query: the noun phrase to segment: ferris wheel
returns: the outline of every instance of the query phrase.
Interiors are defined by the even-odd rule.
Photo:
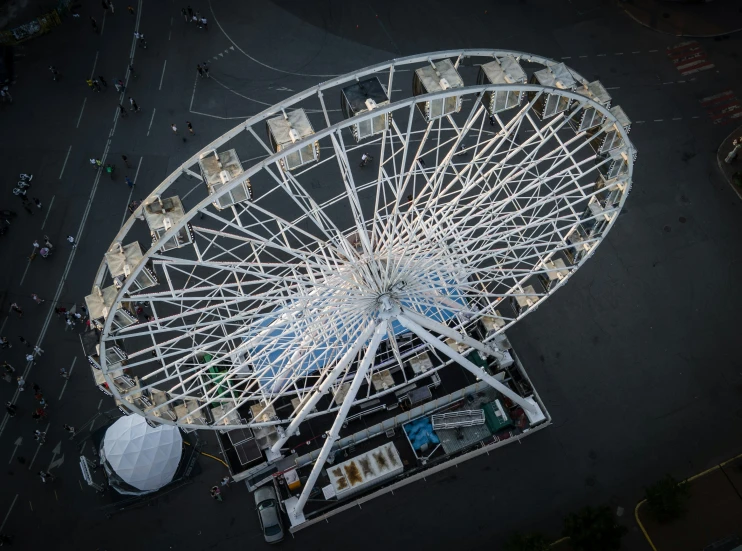
[[[534,415],[536,403],[520,395],[465,357],[471,349],[504,364],[512,360],[502,339],[504,330],[540,306],[590,257],[615,222],[630,190],[635,150],[628,137],[630,120],[598,81],[590,82],[563,64],[526,53],[495,50],[433,52],[384,63],[332,79],[253,116],[190,158],[138,206],[110,246],[87,301],[93,322],[98,325],[100,374],[121,406],[155,421],[191,428],[249,428],[273,433],[267,453],[277,455],[305,420],[322,415],[335,416],[327,440],[331,447],[351,409],[393,392],[455,362]],[[387,366],[401,364],[424,348],[438,358],[434,364],[388,376]],[[476,321],[487,329],[479,334],[471,329]]]

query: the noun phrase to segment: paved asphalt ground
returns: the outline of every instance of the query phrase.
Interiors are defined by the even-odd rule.
[[[230,489],[222,504],[209,499],[208,488],[225,474],[222,464],[202,457],[203,472],[194,482],[159,499],[156,504],[106,518],[99,508],[110,502],[81,484],[78,447],[87,433],[70,442],[61,424],[81,425],[112,405],[94,386],[76,334],[50,313],[53,299],[68,307],[89,292],[93,275],[132,198],[142,198],[189,155],[251,114],[328,76],[397,56],[456,47],[516,48],[566,61],[589,79],[599,78],[634,121],[632,136],[638,151],[634,188],[618,224],[590,261],[548,303],[523,320],[509,335],[555,420],[553,428],[385,497],[286,539],[285,549],[499,549],[503,538],[514,529],[540,529],[557,535],[562,515],[585,504],[607,503],[622,508],[630,532],[625,549],[648,549],[629,518],[644,486],[669,472],[681,478],[742,451],[742,364],[739,352],[742,211],[739,200],[717,172],[715,150],[732,127],[714,123],[701,100],[729,90],[742,97],[738,53],[741,39],[698,41],[714,68],[683,76],[666,53],[682,41],[639,26],[610,2],[595,0],[531,0],[514,3],[425,1],[324,2],[195,0],[191,5],[209,18],[209,31],[199,30],[180,16],[181,5],[167,0],[138,2],[135,17],[117,0],[115,14],[104,17],[100,2],[84,0],[81,15],[18,49],[13,105],[0,105],[0,169],[4,182],[0,207],[19,212],[0,244],[2,308],[17,300],[26,315],[0,318],[1,331],[14,345],[0,354],[21,372],[25,366],[18,334],[39,342],[46,352],[30,370],[28,384],[39,383],[51,404],[47,443],[40,447],[33,440],[31,388],[17,396],[19,415],[0,424],[0,461],[7,465],[0,476],[0,521],[19,549],[75,550],[250,549],[263,546],[250,496],[243,486]],[[114,79],[123,78],[132,51],[137,75],[127,85],[143,111],[117,120]],[[10,192],[19,172],[35,173],[31,194],[45,205],[29,216]],[[33,239],[48,233],[57,250],[52,258],[27,261]],[[95,155],[119,165],[115,181],[92,170],[87,160]],[[102,74],[110,86],[100,94],[87,89],[85,79]],[[183,129],[190,119],[197,134],[184,140],[171,134],[171,122]],[[210,59],[212,80],[197,80],[195,64]],[[136,25],[148,37],[148,50],[133,47]],[[51,466],[57,481],[43,485],[35,473]],[[14,399],[15,385],[2,382],[0,400]],[[57,370],[74,364],[73,376],[66,387]],[[63,239],[76,234],[80,245],[72,252]],[[137,182],[133,197],[124,182],[125,173]],[[51,81],[50,63],[63,74],[59,82]],[[90,15],[103,27],[100,35],[91,32]],[[134,167],[125,171],[119,155],[127,154]],[[47,299],[43,306],[32,303],[31,292]],[[219,453],[208,434],[206,452]]]

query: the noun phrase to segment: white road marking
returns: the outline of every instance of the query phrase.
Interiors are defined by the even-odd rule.
[[[98,57],[99,53],[97,50],[96,53],[93,65],[91,72],[90,80],[93,80]]]
[[[105,24],[107,11],[103,13],[105,14],[104,15],[102,21],[101,30],[100,34],[102,37],[104,30]]]
[[[654,122],[663,122],[664,119],[655,119]]]
[[[72,145],[70,145],[69,149],[64,161],[63,166],[60,173],[59,178],[61,180],[68,161],[69,156],[71,151]]]
[[[154,107],[150,123],[147,134],[147,136],[149,136],[154,118],[156,110]]]
[[[80,123],[84,110],[85,105],[87,100],[87,98],[84,98],[83,106],[82,106],[81,110],[77,123],[76,128],[79,128]]]
[[[0,531],[1,533],[6,524],[9,517],[18,498],[18,494],[16,494],[6,515],[1,525],[0,526]]]
[[[10,457],[9,464],[12,463],[13,458],[17,452],[18,448],[22,443],[22,437],[18,437],[18,438],[14,443],[14,448],[12,453]]]
[[[50,212],[55,199],[55,194],[50,201],[49,206],[48,206],[46,211],[46,215],[42,224],[41,229],[43,230],[47,221]]]
[[[239,45],[234,42],[221,26],[213,10],[212,3],[209,4],[213,19],[217,26],[228,41],[240,52],[249,59],[262,66],[280,73],[306,77],[313,77],[330,78],[340,76],[336,74],[307,74],[288,71],[277,68],[262,62],[251,56],[239,47]],[[218,55],[223,56],[223,53]]]
[[[653,49],[655,50],[648,50],[648,53],[654,53],[658,51],[659,50]]]
[[[31,470],[33,464],[43,444],[40,442],[34,455],[29,465],[28,470]],[[50,424],[51,423],[48,423],[47,427],[42,432],[47,433],[49,428]]]
[[[164,63],[161,78],[158,90],[161,90],[162,88],[166,66],[167,60],[164,61]]]
[[[134,185],[130,188],[130,192],[123,218],[120,227],[124,225],[127,215],[128,211],[128,206],[131,202],[133,194]],[[140,157],[136,173],[133,182],[136,186],[136,183],[141,166],[142,161],[143,157]]]
[[[73,359],[71,366],[68,372],[68,377],[66,378],[59,396],[58,400],[61,400],[66,387],[69,380],[69,376],[71,376],[77,358],[76,355]]]
[[[30,266],[31,260],[29,257],[27,264],[20,282],[20,286],[21,284],[22,286],[24,281]]]

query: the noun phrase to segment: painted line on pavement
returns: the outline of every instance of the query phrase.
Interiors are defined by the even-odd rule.
[[[71,366],[68,372],[68,377],[66,378],[59,396],[58,400],[61,400],[65,390],[68,382],[69,382],[69,378],[71,375],[77,358],[76,355],[73,359]]]
[[[162,88],[167,61],[166,59],[164,62],[161,78],[158,90],[161,90]]]
[[[97,63],[99,53],[97,50],[96,53],[94,60],[93,66],[91,72],[90,80],[93,80],[94,76],[95,70]]]
[[[87,98],[84,98],[83,106],[82,106],[81,110],[77,123],[76,128],[80,128],[79,127],[84,110],[85,105],[87,100]]]
[[[106,20],[107,10],[106,10],[103,17],[102,22],[100,36],[102,36],[104,31],[105,25]]]
[[[19,285],[21,285],[22,286],[30,266],[31,262],[31,258],[29,257],[27,264],[22,277]]]
[[[47,221],[50,212],[55,199],[55,195],[54,195],[51,200],[49,205],[47,209],[46,215],[42,224],[41,229],[43,230]]]
[[[29,462],[28,470],[32,470],[31,469],[36,458],[40,450],[43,443],[40,442],[34,455],[30,463]],[[50,423],[48,423],[47,426],[43,432],[44,432],[44,439],[46,436],[46,434],[50,426]]]
[[[153,122],[156,111],[156,108],[153,108],[153,111],[147,134],[147,136],[149,136]]]
[[[128,209],[128,205],[131,204],[131,199],[133,194],[134,186],[130,188],[130,192],[123,218],[120,227],[122,227],[126,220]],[[138,165],[133,182],[135,186],[141,166],[142,161],[143,157],[140,157]]]
[[[9,517],[18,498],[18,494],[16,494],[6,515],[3,521],[0,525],[0,533],[1,533],[6,524]]]
[[[71,152],[72,146],[71,144],[69,148],[62,167],[59,178],[61,180],[69,158]]]

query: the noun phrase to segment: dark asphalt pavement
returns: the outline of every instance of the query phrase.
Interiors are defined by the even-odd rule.
[[[144,196],[187,157],[248,116],[327,77],[397,56],[456,47],[493,47],[528,51],[565,61],[589,79],[600,79],[634,122],[631,135],[638,150],[633,192],[617,225],[590,261],[552,298],[508,334],[554,419],[553,428],[376,500],[288,538],[284,549],[498,549],[505,536],[515,529],[541,529],[557,536],[563,515],[585,504],[607,503],[625,509],[626,549],[648,550],[630,516],[645,486],[669,472],[680,479],[742,451],[742,363],[737,352],[742,273],[740,201],[718,172],[715,150],[731,129],[724,117],[713,119],[701,100],[730,89],[742,95],[738,68],[739,34],[726,41],[699,40],[714,68],[683,76],[665,53],[680,40],[637,25],[610,1],[530,0],[506,5],[478,0],[461,4],[440,1],[282,2],[197,1],[191,4],[209,19],[208,32],[183,21],[180,3],[147,1],[134,4],[136,16],[128,14],[122,1],[104,18],[100,2],[84,1],[79,20],[70,18],[52,32],[18,47],[13,105],[0,105],[0,167],[4,181],[0,208],[18,211],[0,245],[0,307],[19,302],[25,317],[0,317],[0,333],[14,344],[0,354],[20,372],[25,368],[19,334],[47,350],[27,374],[28,385],[39,383],[50,403],[47,443],[40,447],[33,439],[35,402],[30,388],[17,397],[18,415],[0,423],[1,460],[8,462],[1,481],[0,519],[18,549],[251,549],[262,546],[251,498],[243,485],[230,488],[222,504],[211,499],[207,490],[225,474],[222,464],[203,456],[200,477],[149,505],[107,517],[101,508],[111,502],[81,484],[78,446],[86,440],[85,430],[71,442],[61,425],[80,426],[113,404],[95,388],[76,335],[50,312],[54,300],[68,308],[89,293],[94,274],[131,201]],[[118,120],[114,79],[124,79],[132,51],[136,77],[128,78],[127,92],[143,110]],[[35,173],[30,194],[44,205],[28,215],[10,192],[20,172]],[[48,234],[57,249],[51,258],[28,260],[33,240]],[[117,164],[114,180],[88,166],[91,156]],[[99,93],[89,90],[84,80],[102,74],[110,86]],[[197,79],[196,63],[210,60],[212,79]],[[171,122],[183,128],[191,120],[196,136],[173,136]],[[50,466],[57,479],[44,485],[35,473]],[[16,385],[2,382],[2,401],[15,399]],[[147,36],[147,50],[134,46],[135,29]],[[207,453],[219,454],[213,436],[204,434]],[[73,252],[63,239],[75,234],[79,246]],[[47,66],[55,65],[63,77],[54,83]],[[58,368],[74,369],[65,387]],[[92,33],[89,16],[96,17],[102,34]],[[123,177],[137,178],[133,195]],[[133,168],[125,169],[120,155],[127,155]],[[30,293],[47,300],[36,306]]]

